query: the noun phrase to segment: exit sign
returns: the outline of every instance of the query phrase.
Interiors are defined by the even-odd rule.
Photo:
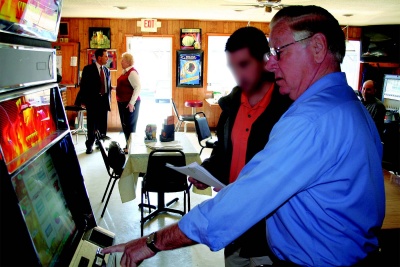
[[[157,28],[160,27],[161,27],[161,22],[157,22],[157,19],[141,19],[140,23],[141,31],[144,32],[157,32]]]

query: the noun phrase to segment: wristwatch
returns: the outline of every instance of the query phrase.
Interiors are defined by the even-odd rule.
[[[157,232],[154,232],[150,234],[146,239],[146,243],[147,247],[151,249],[154,253],[157,253],[161,251],[161,250],[156,247],[155,244],[155,243],[157,239]]]

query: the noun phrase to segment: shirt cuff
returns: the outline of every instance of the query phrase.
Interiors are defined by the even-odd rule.
[[[188,213],[184,216],[182,218],[178,223],[180,230],[189,238],[194,241],[198,243],[203,244],[209,247],[211,251],[217,251],[222,249],[226,246],[219,241],[218,237],[211,233],[207,232],[209,224],[208,220],[201,211],[202,210],[198,207],[206,203],[203,202],[195,207]]]

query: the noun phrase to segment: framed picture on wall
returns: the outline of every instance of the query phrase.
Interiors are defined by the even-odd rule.
[[[181,50],[186,50],[201,49],[201,29],[190,29],[182,28],[180,31],[180,44]]]
[[[59,32],[58,36],[61,37],[69,37],[69,23],[67,22],[60,22],[59,31]]]
[[[117,69],[117,54],[115,49],[107,49],[108,56],[108,60],[105,66],[111,70],[112,71],[116,71]],[[95,62],[96,61],[95,54],[96,49],[87,49],[87,64],[91,64]]]
[[[111,33],[110,28],[100,27],[89,27],[89,34],[88,32],[89,40],[89,48],[99,48],[110,49],[111,47]]]
[[[176,80],[177,82],[176,87],[186,87],[199,88],[203,87],[203,50],[177,50],[177,76]]]

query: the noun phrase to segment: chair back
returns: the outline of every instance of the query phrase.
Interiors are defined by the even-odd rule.
[[[98,131],[95,132],[96,143],[99,146],[103,160],[105,164],[107,170],[109,173],[110,167],[108,156],[102,143],[100,137],[100,132]]]
[[[196,132],[199,143],[200,142],[206,139],[208,139],[212,137],[210,129],[208,123],[207,119],[204,112],[197,112],[194,117],[195,123]]]
[[[173,108],[173,110],[177,118],[179,119],[179,114],[175,103],[173,99],[171,97],[171,101]]]
[[[183,152],[179,150],[155,150],[150,153],[148,161],[147,171],[143,179],[143,186],[145,191],[156,192],[177,192],[186,190],[188,188],[187,177],[186,175],[178,172],[166,166],[166,162],[176,166],[185,166],[186,164],[185,156]]]
[[[109,175],[113,178],[120,178],[120,176],[125,167],[126,162],[127,162],[125,158],[122,168],[123,169],[115,170],[111,167],[110,160],[110,159],[105,149],[100,137],[101,135],[99,131],[97,130],[95,133],[96,144],[98,145],[101,152],[102,157],[106,168]]]

